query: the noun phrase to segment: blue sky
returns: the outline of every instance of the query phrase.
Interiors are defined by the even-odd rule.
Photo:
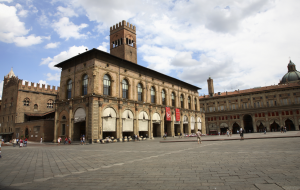
[[[207,94],[207,79],[210,75],[214,80],[215,92],[231,91],[237,89],[246,89],[261,86],[278,84],[279,80],[287,71],[286,67],[290,57],[295,64],[300,67],[300,57],[298,45],[300,41],[300,12],[300,1],[294,0],[251,0],[247,1],[219,0],[212,1],[206,0],[173,1],[167,0],[112,0],[108,1],[88,0],[0,0],[0,77],[0,94],[2,94],[3,77],[13,68],[15,74],[21,79],[29,81],[59,86],[60,71],[52,66],[88,49],[97,48],[104,51],[109,52],[109,27],[125,19],[137,27],[138,64],[142,65],[179,79],[193,84],[202,88],[199,94]]]

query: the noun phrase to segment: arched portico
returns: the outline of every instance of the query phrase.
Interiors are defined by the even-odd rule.
[[[115,110],[113,108],[109,107],[108,107],[104,109],[102,116],[102,130],[103,138],[109,137],[117,137],[116,130],[116,119],[117,115]]]
[[[153,131],[153,137],[162,137],[161,124],[161,119],[160,115],[156,112],[157,113],[154,113],[152,117]]]
[[[141,111],[139,114],[138,120],[139,128],[139,136],[147,137],[151,136],[149,134],[149,127],[148,122],[149,124],[149,118],[148,114],[144,111]]]
[[[295,130],[295,126],[292,120],[290,119],[286,119],[285,122],[285,126],[287,131],[294,131]]]
[[[134,120],[134,116],[132,111],[128,109],[124,111],[122,115],[122,127],[123,137],[129,136],[134,137],[135,133],[134,135],[134,125],[133,127]]]
[[[244,129],[246,133],[253,132],[254,132],[253,125],[252,116],[247,114],[245,115],[244,115],[243,119],[244,125]]]
[[[84,109],[84,108],[79,107],[75,112],[74,117],[73,134],[72,138],[73,140],[74,141],[79,141],[81,136],[84,135],[86,136],[87,133],[86,128],[86,113]]]
[[[238,123],[237,125],[236,121],[234,124],[233,122],[232,129],[232,133],[234,134],[238,134],[240,130],[240,127]]]
[[[228,124],[226,123],[221,123],[220,126],[220,132],[221,134],[225,134],[229,128]]]

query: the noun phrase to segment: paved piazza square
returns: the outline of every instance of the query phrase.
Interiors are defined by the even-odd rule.
[[[147,141],[104,144],[82,145],[29,144],[28,148],[21,148],[9,146],[2,147],[2,157],[0,161],[0,190],[29,189],[35,190],[48,189],[78,190],[87,189],[204,189],[261,189],[265,190],[290,189],[300,189],[300,154],[299,137],[289,138],[247,139],[242,141],[238,140],[218,141],[205,141],[199,145],[195,142],[160,143],[161,138]],[[190,140],[196,138],[182,138],[183,141]],[[229,138],[238,138],[237,135]],[[170,138],[169,140],[182,140]],[[204,140],[209,137],[203,137]]]

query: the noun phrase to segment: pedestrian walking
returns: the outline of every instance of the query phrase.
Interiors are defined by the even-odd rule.
[[[64,144],[67,144],[68,140],[68,137],[66,135],[65,139]]]
[[[17,137],[16,142],[17,146],[19,143],[19,139]]]
[[[58,137],[58,145],[60,145],[61,139],[61,137]]]
[[[85,136],[84,134],[82,138],[83,142],[83,146],[85,143]]]
[[[42,136],[40,139],[40,143],[42,143]]]
[[[267,130],[266,126],[264,129],[264,134],[266,134]]]
[[[196,134],[197,136],[198,145],[199,143],[200,141],[200,144],[202,144],[201,137],[201,133],[199,128]]]
[[[17,145],[16,141],[17,142],[15,138],[13,140],[13,147],[16,147],[16,143]]]
[[[286,133],[287,129],[285,125],[284,129],[284,133]]]
[[[68,143],[71,144],[71,138],[69,136]]]
[[[20,143],[19,148],[23,147],[23,141],[24,140],[20,139]]]
[[[240,136],[242,141],[244,139],[244,135],[243,137],[244,133],[243,135],[244,131],[241,127],[240,132]]]
[[[227,133],[226,131],[228,138],[229,136],[229,130],[227,128]]]
[[[24,143],[24,147],[27,147],[27,143],[28,139],[26,138],[25,137]]]

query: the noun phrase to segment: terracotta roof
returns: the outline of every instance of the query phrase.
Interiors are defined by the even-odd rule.
[[[56,111],[49,111],[51,112],[41,113],[25,113],[25,115],[30,116],[37,116],[41,117],[55,112]]]
[[[274,85],[262,87],[248,89],[242,90],[237,90],[229,92],[222,92],[219,96],[216,92],[212,98],[218,97],[222,97],[238,95],[246,94],[251,93],[257,93],[265,91],[281,89],[296,87],[300,87],[300,82],[293,82],[295,83],[291,83],[276,85]],[[199,99],[210,98],[210,96],[209,95],[205,95],[203,96],[199,96]]]

